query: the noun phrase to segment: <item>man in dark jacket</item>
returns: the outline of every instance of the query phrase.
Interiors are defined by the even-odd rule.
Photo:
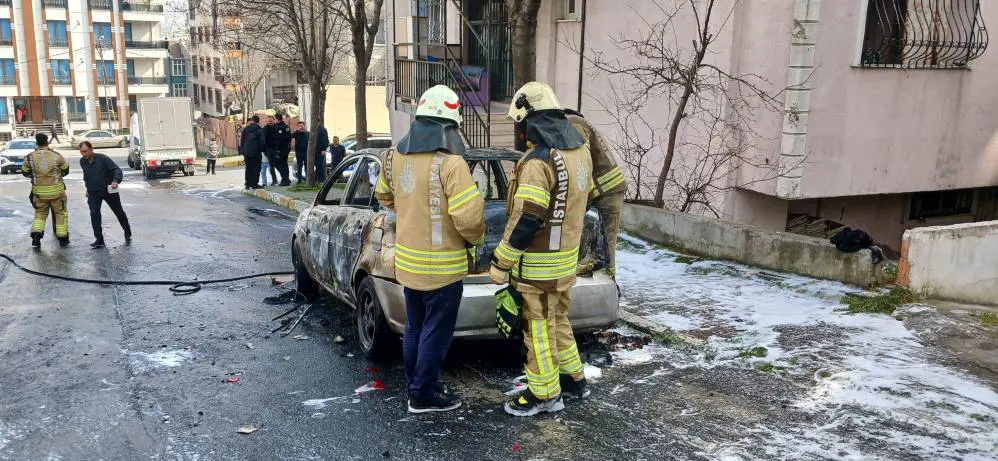
[[[121,203],[118,186],[123,178],[123,173],[114,161],[105,155],[94,152],[92,144],[88,141],[83,141],[80,145],[79,149],[82,156],[80,163],[82,169],[95,240],[90,247],[96,249],[105,247],[101,224],[101,206],[104,201],[109,205],[123,229],[126,243],[130,243],[132,234],[129,222]]]
[[[260,172],[262,160],[262,155],[265,148],[265,141],[263,131],[259,124],[259,116],[254,115],[249,123],[243,128],[241,136],[240,151],[244,157],[245,161],[245,187],[248,189],[257,189],[262,187],[259,183]]]
[[[275,165],[282,178],[280,186],[290,186],[289,156],[291,147],[292,135],[291,128],[285,123],[283,114],[276,114],[277,121],[276,126],[276,139],[274,142],[276,146],[276,156],[277,164]]]
[[[273,118],[270,118],[263,128],[264,146],[263,154],[265,155],[268,162],[271,179],[271,185],[277,185],[276,162],[277,164],[276,149],[277,127]],[[261,182],[266,186],[266,171],[263,175],[264,178]]]
[[[307,151],[309,139],[309,133],[306,129],[305,123],[301,121],[297,122],[297,128],[292,137],[294,141],[294,145],[296,154],[296,172],[297,184],[302,184],[306,177],[305,171]]]
[[[325,151],[329,146],[329,141],[328,132],[320,118],[317,133],[315,171],[317,182],[324,182],[326,173]],[[333,163],[330,167],[335,167],[338,163]]]

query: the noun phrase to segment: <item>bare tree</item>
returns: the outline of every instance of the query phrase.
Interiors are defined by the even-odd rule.
[[[336,13],[345,23],[349,27],[351,47],[354,59],[354,79],[356,131],[356,149],[367,147],[367,89],[368,71],[371,64],[375,42],[381,23],[381,17],[384,0],[336,0]]]
[[[509,13],[509,25],[511,36],[513,79],[514,88],[518,88],[531,81],[536,79],[536,30],[538,21],[537,17],[541,4],[541,0],[506,0]]]
[[[238,18],[243,36],[259,38],[242,44],[249,51],[285,64],[297,72],[299,79],[309,86],[311,94],[310,108],[314,115],[310,120],[309,131],[314,134],[309,139],[306,161],[307,186],[315,185],[314,163],[318,130],[325,103],[325,89],[340,62],[345,46],[342,29],[345,25],[337,13],[341,0],[214,0],[216,4],[216,14],[221,17]]]
[[[616,123],[631,126],[636,124],[664,142],[663,160],[656,174],[652,194],[654,205],[688,211],[696,209],[717,215],[716,200],[720,192],[749,184],[727,183],[741,164],[758,165],[763,171],[762,178],[749,179],[749,183],[773,178],[781,174],[777,165],[766,165],[749,156],[754,138],[760,135],[753,131],[756,112],[782,110],[781,92],[772,92],[768,81],[756,74],[735,75],[710,62],[720,32],[727,26],[739,1],[734,0],[729,11],[721,11],[716,0],[677,0],[669,9],[656,0],[657,13],[652,20],[646,14],[640,19],[645,27],[633,36],[623,35],[614,41],[618,49],[633,58],[608,60],[599,51],[587,60],[597,72],[614,77],[618,105],[635,114]],[[660,112],[663,99],[669,102],[670,114],[667,125],[661,126],[649,122],[648,111]],[[679,169],[673,166],[677,153],[689,154]],[[695,29],[695,35],[690,41],[681,31]],[[650,165],[645,163],[641,165],[643,175]],[[675,195],[667,198],[667,191]]]

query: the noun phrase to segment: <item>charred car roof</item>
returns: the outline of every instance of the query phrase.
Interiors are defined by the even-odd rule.
[[[496,147],[488,147],[484,148],[474,148],[468,149],[464,156],[465,160],[472,161],[495,160],[503,160],[518,161],[523,154],[513,149]],[[348,157],[359,155],[372,155],[380,157],[386,149],[376,148],[367,148],[356,151]]]

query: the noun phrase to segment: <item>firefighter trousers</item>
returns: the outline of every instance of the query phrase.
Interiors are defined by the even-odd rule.
[[[625,197],[623,192],[617,192],[600,196],[595,200],[593,204],[598,211],[603,222],[603,228],[607,241],[608,259],[606,268],[611,277],[615,277],[616,268],[615,261],[616,244],[619,231],[619,227],[620,217]]]
[[[68,217],[67,198],[64,192],[56,196],[44,196],[32,195],[32,204],[35,210],[34,219],[31,228],[31,235],[43,236],[48,215],[51,212],[54,222],[55,234],[57,238],[65,238],[69,236],[68,227]]]
[[[561,392],[559,381],[559,374],[571,375],[572,379],[578,381],[584,377],[583,367],[568,317],[568,311],[571,300],[570,288],[560,291],[546,292],[529,285],[519,284],[516,288],[522,293],[524,301],[522,326],[527,355],[526,373],[529,389],[534,396],[543,400],[555,399]]]

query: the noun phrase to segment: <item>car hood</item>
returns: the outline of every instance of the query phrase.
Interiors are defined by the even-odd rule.
[[[0,152],[0,155],[9,159],[23,159],[27,155],[33,152],[35,149],[12,149]]]

